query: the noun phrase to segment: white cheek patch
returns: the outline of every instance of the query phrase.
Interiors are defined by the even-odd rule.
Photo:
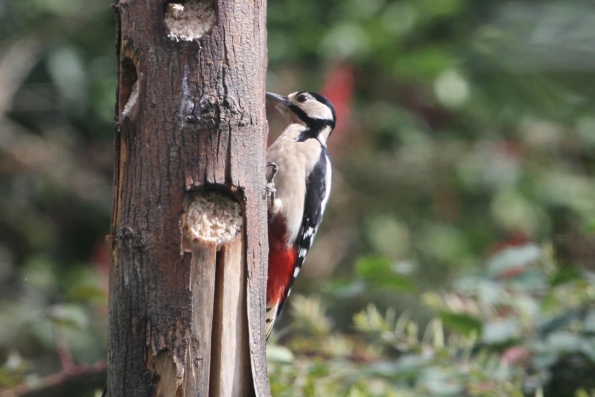
[[[305,103],[299,105],[302,109],[310,118],[328,120],[333,120],[332,112],[327,106],[315,100],[311,99]]]

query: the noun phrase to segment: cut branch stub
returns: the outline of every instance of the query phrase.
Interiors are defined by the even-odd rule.
[[[217,250],[220,250],[223,244],[231,240],[238,234],[243,223],[240,204],[227,195],[213,191],[205,191],[192,194],[185,214],[184,223],[187,227],[185,231],[190,239],[217,243]]]
[[[168,36],[171,40],[178,41],[190,41],[197,40],[210,30],[216,21],[216,16],[215,3],[211,0],[190,0],[184,1],[178,0],[166,3],[166,7],[164,15],[165,24],[168,30]]]

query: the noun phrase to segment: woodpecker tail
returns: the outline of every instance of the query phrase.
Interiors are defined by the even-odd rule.
[[[274,323],[277,317],[278,309],[278,304],[271,304],[270,306],[268,302],[266,308],[266,318],[265,333],[266,339],[268,339],[270,335],[273,328]]]

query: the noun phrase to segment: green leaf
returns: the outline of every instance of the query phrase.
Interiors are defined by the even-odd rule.
[[[292,363],[295,358],[292,352],[288,349],[282,346],[276,345],[268,345],[266,351],[267,361],[272,362],[283,363],[288,364]]]
[[[595,362],[595,341],[592,340],[587,338],[582,338],[582,340],[580,344],[580,352],[581,352],[593,362]]]
[[[595,310],[591,310],[585,315],[583,327],[584,325],[584,330],[588,332],[595,333]]]
[[[575,352],[580,351],[581,347],[583,343],[583,339],[579,335],[569,331],[558,331],[550,334],[547,339],[547,346],[551,351],[559,353],[571,353]]]
[[[82,286],[77,286],[69,290],[68,297],[69,295],[70,300],[79,301],[95,301],[106,302],[107,298],[104,291],[97,286],[87,285],[80,285]]]
[[[445,327],[464,335],[468,335],[474,332],[481,333],[482,329],[482,325],[481,321],[477,318],[473,316],[466,314],[448,312],[444,311],[439,311],[438,316],[442,321]]]
[[[361,295],[365,290],[365,284],[361,280],[343,279],[339,279],[331,282],[325,286],[324,292],[331,294],[339,298],[346,299],[355,297]]]
[[[566,268],[561,268],[557,270],[558,271],[551,276],[550,282],[552,286],[556,286],[564,284],[568,282],[576,280],[583,279],[583,277],[579,271],[575,268],[564,267]]]
[[[500,344],[516,338],[522,335],[522,327],[519,321],[514,318],[505,318],[503,319],[495,319],[487,322],[483,327],[482,337],[483,341],[489,344]]]
[[[585,227],[584,229],[585,233],[591,234],[595,233],[595,219],[592,219],[587,222]]]
[[[410,78],[433,78],[443,71],[451,67],[456,64],[456,60],[453,55],[443,48],[438,46],[429,45],[410,52],[401,56],[395,63],[393,69],[394,73],[401,76],[406,76]]]
[[[89,321],[87,313],[79,306],[72,304],[66,304],[62,305],[56,305],[49,310],[48,318],[52,324],[61,327],[79,330],[83,330],[88,325]]]
[[[487,264],[488,273],[491,277],[508,279],[525,273],[535,266],[536,262],[540,259],[541,255],[540,247],[535,244],[529,243],[524,245],[516,247],[506,247],[490,258]],[[510,208],[509,203],[505,206],[503,206],[503,210]]]
[[[410,278],[394,271],[391,260],[385,257],[360,257],[356,263],[356,272],[360,277],[373,286],[398,290],[404,292],[411,293],[416,291],[417,287],[414,281]]]
[[[575,397],[591,397],[595,396],[595,391],[591,391],[591,394],[589,394],[585,389],[581,389],[576,391]]]

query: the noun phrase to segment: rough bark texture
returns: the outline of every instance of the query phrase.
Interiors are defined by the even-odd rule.
[[[170,6],[163,0],[121,0],[115,6],[118,25],[117,51],[119,60],[118,100],[116,106],[116,155],[109,304],[109,335],[108,396],[269,396],[263,333],[267,259],[265,180],[266,125],[264,99],[266,60],[266,2],[262,0],[220,0],[208,5],[216,16],[213,26],[197,41],[177,41],[169,38],[163,15]],[[217,244],[189,235],[185,217],[190,196],[199,194],[206,188],[223,192],[222,200],[234,200],[241,204],[243,225],[238,236],[217,251]],[[186,1],[171,1],[184,6]]]

